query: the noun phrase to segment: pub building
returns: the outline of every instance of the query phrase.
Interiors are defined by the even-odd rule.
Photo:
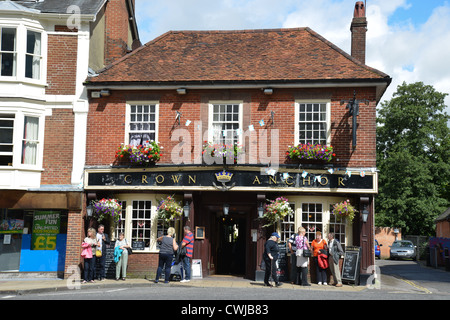
[[[354,246],[361,248],[360,274],[367,274],[369,266],[374,265],[374,198],[377,193],[376,144],[376,106],[391,81],[389,76],[365,64],[365,36],[367,25],[363,3],[357,1],[351,26],[352,46],[350,55],[308,28],[225,31],[175,31],[167,32],[113,63],[85,81],[89,97],[87,128],[86,164],[84,176],[85,207],[100,199],[116,199],[122,204],[121,221],[110,229],[114,239],[121,230],[136,250],[129,258],[128,277],[155,277],[158,260],[157,237],[165,233],[168,225],[158,218],[157,209],[161,200],[171,195],[184,208],[182,216],[168,223],[176,228],[177,242],[183,238],[182,226],[190,226],[195,238],[193,259],[201,261],[201,276],[228,274],[240,275],[250,279],[259,279],[264,244],[271,232],[278,231],[283,244],[301,226],[305,227],[310,241],[314,240],[316,231],[322,231],[325,237],[331,231],[345,247]],[[264,212],[264,204],[279,197],[286,198],[294,212],[268,227],[260,217]],[[329,162],[318,156],[312,159],[292,159],[287,155],[294,146],[323,145],[332,158]],[[348,200],[358,211],[353,221],[338,218],[332,211],[333,205]],[[146,150],[160,161],[141,164],[133,155],[123,156],[132,146]],[[229,146],[226,156],[215,148],[215,159],[211,151],[212,145]]]

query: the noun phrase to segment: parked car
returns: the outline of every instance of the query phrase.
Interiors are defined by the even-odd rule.
[[[381,259],[380,258],[381,251],[380,248],[382,245],[381,246],[375,238],[375,247],[374,245],[375,251],[375,258],[379,257],[377,258]]]
[[[393,243],[390,247],[390,259],[394,259],[399,258],[401,259],[406,258],[410,258],[414,260],[416,260],[416,247],[411,241],[407,240],[397,240],[393,242]]]

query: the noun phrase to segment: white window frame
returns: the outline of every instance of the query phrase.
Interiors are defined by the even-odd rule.
[[[159,101],[127,101],[126,106],[126,116],[125,137],[125,144],[130,144],[130,137],[131,129],[130,131],[131,117],[131,106],[134,105],[155,105],[155,141],[158,142],[158,138],[159,134],[158,135],[159,127]]]
[[[38,114],[26,111],[11,111],[5,110],[5,112],[0,113],[0,119],[2,116],[2,114],[7,114],[11,115],[14,114],[13,141],[13,159],[12,166],[0,166],[0,168],[5,169],[17,169],[42,170],[43,160],[43,156],[44,122],[45,116],[42,114]],[[36,141],[37,145],[36,164],[22,164],[22,158],[24,135],[25,117],[29,117],[38,118],[38,140]]]
[[[242,145],[244,132],[243,123],[243,101],[229,100],[219,100],[215,101],[210,101],[208,109],[208,142],[214,142],[213,139],[214,138],[213,125],[215,122],[222,123],[227,123],[225,122],[217,121],[213,121],[214,105],[239,105],[238,127],[241,131],[241,135],[237,135],[235,131],[234,134],[238,137],[237,141],[239,145]],[[236,121],[232,121],[229,123],[236,123]]]
[[[15,79],[17,76],[17,63],[18,49],[17,51],[18,43],[18,28],[15,26],[9,26],[3,25],[1,26],[0,27],[0,59],[2,59],[3,55],[1,54],[6,53],[12,53],[14,56],[13,69],[13,73],[11,76],[5,75],[1,75],[0,73],[0,78],[11,79],[11,78]],[[2,49],[1,45],[3,40],[2,37],[2,30],[4,29],[13,29],[15,30],[14,51],[2,51]]]
[[[300,104],[326,104],[326,121],[306,121],[304,122],[320,123],[325,122],[327,127],[326,130],[326,145],[331,145],[331,100],[323,99],[313,99],[311,100],[295,100],[295,130],[294,137],[295,145],[298,145],[304,141],[300,142],[299,126],[300,116],[299,118],[300,108]]]
[[[43,62],[43,40],[44,36],[42,31],[34,29],[35,28],[26,28],[25,39],[25,46],[24,57],[25,55],[24,64],[24,75],[23,73],[24,78],[33,80],[38,82],[41,81],[43,72],[42,71],[43,65],[42,60]],[[29,53],[27,52],[28,42],[28,32],[31,32],[36,33],[40,35],[40,43],[39,54]],[[27,77],[26,74],[26,65],[27,57],[29,56],[33,57],[33,61],[36,57],[39,61],[39,69],[37,77],[33,76],[31,77]],[[31,67],[32,67],[33,70],[33,64]]]

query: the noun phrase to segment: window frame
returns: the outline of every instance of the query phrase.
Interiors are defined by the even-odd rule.
[[[330,145],[331,141],[331,100],[327,99],[312,99],[308,100],[295,100],[295,115],[294,119],[295,123],[295,128],[294,137],[295,145],[304,144],[304,142],[300,142],[300,104],[326,104],[326,109],[325,113],[326,117],[325,121],[318,120],[304,121],[304,123],[326,123],[326,145]],[[310,142],[311,144],[314,140],[314,137],[312,141],[306,141],[306,143]]]
[[[243,101],[237,100],[211,100],[208,105],[208,141],[215,143],[217,142],[213,140],[214,138],[213,123],[238,123],[238,128],[236,129],[241,129],[241,134],[237,135],[234,128],[233,130],[234,134],[233,141],[235,136],[237,137],[237,143],[242,146],[244,132],[243,125]],[[229,122],[227,121],[224,122],[220,121],[213,121],[214,111],[214,105],[238,105],[238,121],[233,120]]]
[[[1,69],[1,62],[3,53],[6,53],[13,54],[14,59],[13,60],[13,73],[11,76],[7,75],[2,75],[0,70],[0,78],[10,79],[14,79],[17,78],[18,53],[18,30],[17,26],[14,26],[0,25],[0,67]],[[13,29],[15,30],[14,43],[14,51],[3,51],[2,48],[2,43],[3,39],[2,34],[3,29]]]
[[[24,63],[24,72],[23,77],[28,80],[40,82],[41,81],[43,72],[42,73],[43,49],[43,40],[44,36],[42,31],[27,27],[26,29],[25,36],[25,47],[24,58],[25,56]],[[40,43],[39,54],[32,53],[28,53],[28,33],[30,32],[35,33],[40,35]],[[32,57],[32,63],[33,61],[34,62],[35,57],[37,57],[39,62],[39,66],[38,77],[35,77],[33,74],[32,77],[27,77],[27,59],[28,55]],[[33,70],[33,63],[32,64],[31,67]]]
[[[158,138],[159,134],[158,135],[159,127],[159,101],[127,101],[126,106],[125,132],[125,144],[130,144],[130,134],[133,132],[130,127],[131,125],[131,107],[135,105],[146,105],[150,106],[151,105],[155,105],[155,140],[153,141],[158,142]]]

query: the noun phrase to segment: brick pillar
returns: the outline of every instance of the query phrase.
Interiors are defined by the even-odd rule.
[[[80,211],[69,211],[68,216],[68,222],[67,239],[66,250],[65,267],[64,278],[67,279],[73,273],[68,272],[68,268],[72,266],[81,266],[82,259],[81,258],[81,244],[84,237],[84,222]]]

